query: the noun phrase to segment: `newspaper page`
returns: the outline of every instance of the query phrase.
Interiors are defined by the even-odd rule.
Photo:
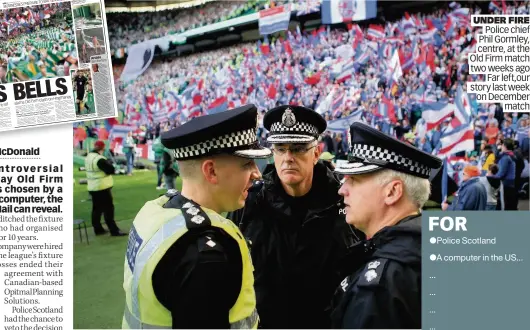
[[[99,0],[58,1],[54,0],[36,0],[34,1],[0,1],[0,131],[4,131],[29,127],[116,117],[117,113],[114,84],[112,77],[110,51],[106,23],[104,2]],[[98,70],[94,77],[94,67]],[[94,84],[94,78],[100,82]]]
[[[74,172],[70,162],[71,156],[67,151],[71,143],[64,138],[71,130],[71,124],[37,127],[30,130],[30,134],[20,134],[20,130],[1,133],[2,145],[0,149],[0,270],[0,329],[52,330],[71,329],[73,314],[72,272],[73,266],[73,243],[70,229],[72,225],[73,187],[70,181]]]

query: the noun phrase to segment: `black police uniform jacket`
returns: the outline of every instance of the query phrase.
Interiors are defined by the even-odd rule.
[[[249,193],[245,207],[228,215],[240,228],[248,241],[255,270],[255,288],[257,299],[257,307],[260,318],[260,328],[331,328],[331,304],[335,290],[350,269],[342,269],[352,263],[345,260],[348,248],[353,246],[363,238],[362,234],[345,222],[343,199],[338,193],[340,182],[330,168],[320,162],[314,168],[312,189],[305,197],[293,198],[285,193],[273,164],[268,165],[264,172],[263,181],[255,186]]]
[[[356,329],[421,329],[421,216],[415,215],[401,220],[397,225],[384,228],[374,235],[372,239],[360,243],[351,251],[358,256],[364,254],[365,258],[364,262],[358,265],[358,270],[342,281],[334,298],[333,323],[333,328]]]

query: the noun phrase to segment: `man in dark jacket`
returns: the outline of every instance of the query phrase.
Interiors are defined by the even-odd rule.
[[[344,206],[337,192],[340,186],[338,178],[326,165],[319,161],[318,137],[326,128],[326,121],[311,109],[295,106],[280,106],[267,112],[264,118],[264,126],[270,133],[267,141],[273,144],[274,162],[265,168],[262,182],[254,186],[246,201],[245,208],[232,213],[228,217],[238,224],[245,237],[250,241],[252,258],[255,270],[255,287],[261,328],[331,328],[330,305],[334,291],[349,270],[350,261],[345,261],[349,247],[359,240],[361,234],[345,222]]]
[[[488,171],[486,176],[481,176],[479,180],[484,186],[486,188],[487,196],[487,203],[486,210],[493,211],[497,210],[497,205],[500,204],[500,210],[504,210],[504,200],[502,199],[503,193],[502,187],[501,180],[494,177],[498,172],[498,166],[495,164],[491,164]]]
[[[504,191],[504,202],[505,210],[517,210],[518,202],[518,194],[515,185],[516,166],[515,166],[514,143],[512,139],[505,139],[501,147],[501,152],[497,158],[497,164],[499,168],[499,171],[495,177],[502,180]]]
[[[363,123],[357,122],[351,125],[351,156],[348,163],[337,166],[336,172],[345,175],[344,182],[338,193],[343,196],[346,207],[346,221],[363,232],[368,239],[356,245],[356,255],[363,258],[356,258],[355,270],[341,282],[334,300],[333,316],[333,327],[349,329],[421,329],[421,216],[420,211],[430,195],[430,183],[428,179],[432,169],[441,168],[441,160],[423,152],[411,145],[397,140]]]
[[[474,211],[487,209],[487,202],[488,198],[486,187],[480,182],[480,171],[478,167],[469,165],[464,168],[462,182],[457,192],[457,196],[451,204],[443,203],[442,208],[443,210],[456,211],[470,210]]]

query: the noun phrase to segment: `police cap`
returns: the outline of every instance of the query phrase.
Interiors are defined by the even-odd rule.
[[[398,140],[366,124],[360,122],[356,122],[351,125],[349,133],[350,153],[347,163],[343,163],[338,165],[335,171],[341,174],[350,175],[360,174],[373,172],[382,169],[390,169],[412,175],[418,177],[428,179],[432,169],[437,169],[441,167],[442,163],[440,159],[422,151],[411,145]]]
[[[257,137],[258,118],[257,109],[253,104],[249,104],[234,109],[215,114],[197,117],[178,127],[162,134],[161,139],[162,144],[167,148],[174,151],[173,157],[177,160],[185,160],[218,154],[231,154],[242,157],[249,158],[268,158],[271,154],[270,150],[260,146]]]
[[[272,143],[308,143],[318,139],[319,135],[326,129],[327,124],[324,118],[319,114],[313,110],[302,106],[283,105],[270,110],[265,114],[263,122],[265,127],[270,133],[267,142]]]

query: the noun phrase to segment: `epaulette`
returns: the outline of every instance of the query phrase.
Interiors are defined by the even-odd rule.
[[[178,190],[174,189],[169,189],[164,195],[167,197],[171,198],[178,194],[179,193]]]
[[[365,267],[360,276],[358,283],[358,285],[363,286],[368,286],[379,285],[381,279],[385,270],[388,259],[382,258],[370,261]]]

